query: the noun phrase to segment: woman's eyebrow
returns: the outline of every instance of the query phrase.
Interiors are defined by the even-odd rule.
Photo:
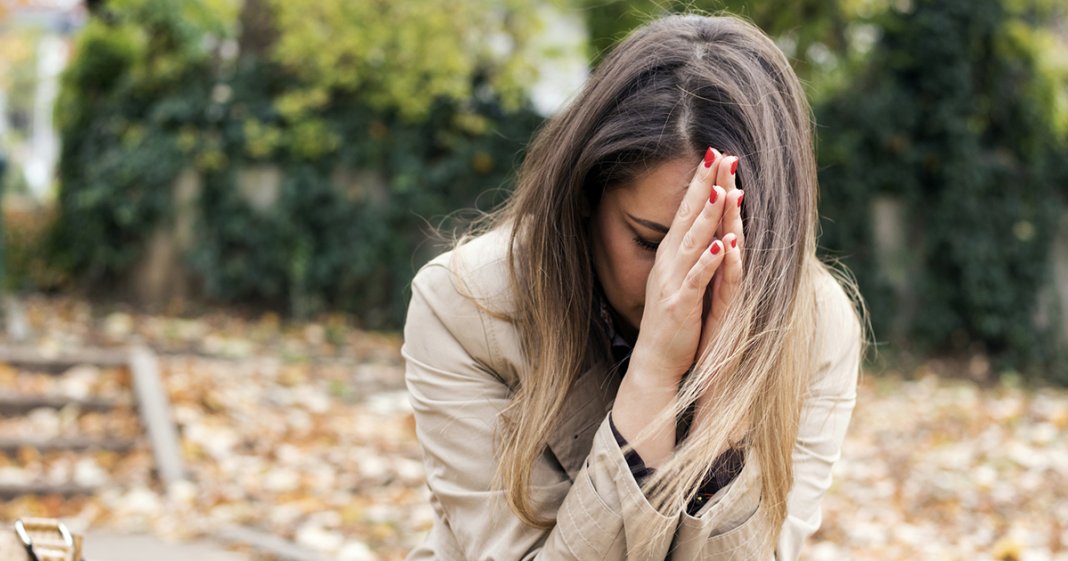
[[[626,216],[631,220],[645,227],[659,232],[666,235],[670,228],[659,223],[636,217],[630,214],[625,212]]]

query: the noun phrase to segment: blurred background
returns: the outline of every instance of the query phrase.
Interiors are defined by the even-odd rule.
[[[121,552],[208,559],[401,559],[429,528],[431,512],[404,388],[399,336],[414,271],[444,247],[440,238],[504,199],[532,132],[574,95],[603,53],[643,21],[668,12],[725,10],[750,18],[773,37],[806,85],[817,123],[822,213],[820,252],[854,272],[869,307],[874,336],[846,446],[824,505],[824,522],[805,552],[810,559],[1068,560],[1068,4],[1060,0],[694,0],[401,0],[0,0],[0,264],[4,322],[0,350],[0,519],[56,515],[87,535],[89,551],[99,559],[123,559]]]

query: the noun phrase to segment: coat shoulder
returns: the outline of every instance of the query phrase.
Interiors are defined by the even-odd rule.
[[[498,228],[469,239],[434,258],[420,269],[412,280],[412,306],[424,305],[429,307],[437,321],[437,326],[405,324],[405,342],[427,335],[424,331],[432,328],[443,329],[463,347],[471,358],[510,385],[514,385],[518,348],[518,335],[510,318],[515,305],[509,262],[510,231]],[[414,316],[410,308],[409,319]]]
[[[840,275],[821,263],[815,278],[816,331],[814,343],[818,358],[818,369],[821,375],[814,383],[829,389],[833,388],[848,393],[855,387],[859,370],[860,356],[864,347],[865,337],[857,301],[849,295],[853,292],[847,281],[842,280]]]
[[[438,303],[446,308],[453,306],[460,308],[472,306],[482,307],[494,314],[508,315],[515,304],[508,262],[509,256],[510,233],[504,229],[496,229],[466,240],[456,247],[437,256],[419,270],[412,281],[413,289],[417,287],[441,297]]]
[[[852,322],[859,333],[859,318],[854,300],[850,296],[840,277],[840,273],[833,272],[827,265],[821,264],[817,269],[817,273],[815,277],[815,291],[817,308],[823,321],[829,321],[833,324],[837,324],[841,327],[848,327]]]

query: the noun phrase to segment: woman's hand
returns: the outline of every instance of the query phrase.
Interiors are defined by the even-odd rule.
[[[730,271],[729,282],[722,282],[723,274],[717,274],[724,262],[733,263],[740,277],[739,237],[734,230],[725,228],[721,221],[724,216],[737,218],[737,231],[741,232],[739,206],[741,191],[734,187],[734,173],[737,163],[737,157],[724,157],[712,148],[698,167],[667,234],[660,244],[646,285],[645,304],[638,338],[631,359],[631,366],[642,366],[637,372],[658,377],[658,381],[673,383],[676,388],[680,379],[690,368],[708,340],[705,331],[712,327],[702,315],[705,296],[713,279],[713,314],[723,308],[722,304],[716,307],[716,297],[729,298],[734,290],[735,271]],[[717,232],[726,233],[729,237],[716,239]]]
[[[717,177],[717,184],[725,186],[727,203],[717,235],[722,239],[727,249],[722,262],[713,280],[710,295],[711,306],[704,320],[699,348],[702,354],[720,329],[728,328],[723,324],[727,308],[739,295],[743,277],[743,254],[744,238],[741,208],[744,192],[736,187],[737,158],[733,158],[735,163],[722,166],[725,170],[723,177]],[[698,398],[695,411],[694,424],[699,425],[712,410],[710,399],[714,392],[706,392]],[[737,428],[730,440],[739,440],[748,427],[742,426]]]
[[[725,211],[737,206],[742,191],[735,189],[730,193],[718,184],[733,185],[733,173],[738,158],[724,156],[710,148],[691,181],[666,235],[660,244],[646,286],[645,303],[638,338],[632,353],[627,373],[616,396],[613,419],[619,432],[633,445],[648,467],[656,468],[670,457],[676,447],[674,421],[657,420],[660,413],[675,402],[680,379],[693,365],[704,336],[707,320],[703,313],[705,297],[713,278],[731,252],[737,252],[741,245],[729,246],[737,237],[732,230],[726,240],[715,239]],[[726,297],[730,295],[729,282],[719,292]],[[647,435],[638,441],[637,434]]]
[[[724,165],[720,168],[716,183],[726,190],[726,204],[716,236],[721,239],[726,249],[722,263],[713,279],[710,293],[711,305],[703,324],[698,356],[703,353],[712,338],[722,328],[727,308],[740,291],[743,275],[743,256],[744,236],[741,212],[744,192],[736,187],[737,157],[728,156]]]

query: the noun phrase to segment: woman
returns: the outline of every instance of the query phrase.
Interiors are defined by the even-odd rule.
[[[547,122],[533,141],[519,172],[516,191],[485,227],[424,267],[415,278],[405,331],[406,379],[424,454],[436,523],[409,559],[775,559],[796,560],[804,539],[820,526],[820,499],[828,487],[853,407],[864,336],[858,314],[839,280],[816,258],[817,188],[810,110],[798,80],[781,52],[758,28],[733,17],[670,16],[650,23],[630,35],[606,57],[568,108]]]

